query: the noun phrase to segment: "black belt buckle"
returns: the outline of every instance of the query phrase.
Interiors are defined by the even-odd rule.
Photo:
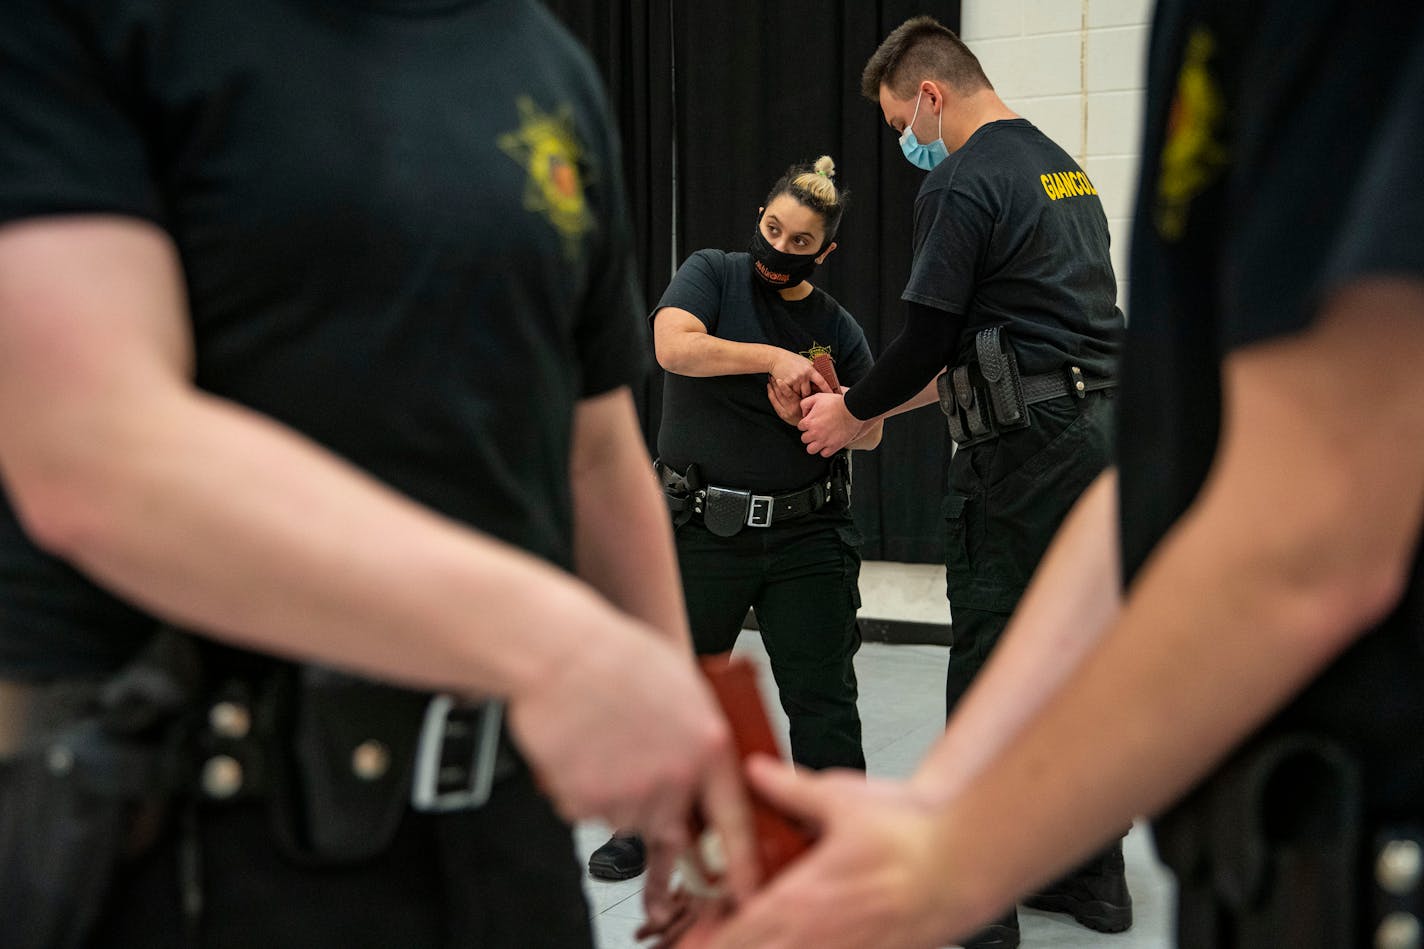
[[[488,801],[494,781],[504,707],[503,701],[491,700],[475,705],[457,705],[453,696],[441,694],[432,697],[427,707],[417,745],[410,806],[421,812],[445,812],[478,808]]]

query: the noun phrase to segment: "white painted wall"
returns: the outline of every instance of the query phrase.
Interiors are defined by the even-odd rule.
[[[1111,228],[1114,266],[1119,282],[1119,302],[1125,304],[1132,204],[1139,157],[1145,82],[1144,69],[1152,0],[961,0],[961,37],[980,59],[991,82],[1008,105],[1043,130],[1078,161],[1099,191]]]

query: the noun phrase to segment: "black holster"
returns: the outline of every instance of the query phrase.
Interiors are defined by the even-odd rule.
[[[1178,876],[1178,949],[1252,949],[1269,946],[1289,946],[1293,949],[1350,949],[1356,945],[1356,902],[1363,819],[1358,765],[1341,746],[1321,736],[1293,735],[1254,741],[1154,826],[1158,851]]]
[[[994,422],[1000,432],[1029,426],[1026,404],[1016,357],[1003,334],[1001,325],[980,330],[975,341],[979,370],[985,384]]]
[[[689,465],[686,472],[681,474],[662,464],[660,460],[654,460],[654,467],[659,476],[674,524],[674,528],[680,527],[689,521],[697,511],[697,492],[703,487],[698,466],[694,463]]]
[[[853,478],[851,454],[848,450],[843,450],[835,455],[832,460],[831,473],[831,492],[832,502],[846,511],[850,511],[853,495]]]
[[[176,748],[185,710],[196,684],[194,658],[181,641],[162,633],[142,655],[106,682],[56,684],[39,688],[36,706],[64,707],[67,721],[48,715],[17,753],[0,763],[0,944],[9,949],[63,949],[87,945],[122,860],[139,854],[153,842],[162,823],[163,806],[177,773]]]

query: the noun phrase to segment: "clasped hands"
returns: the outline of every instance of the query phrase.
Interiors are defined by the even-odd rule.
[[[869,423],[856,419],[844,406],[845,386],[834,392],[806,357],[787,351],[785,355],[774,362],[767,381],[767,396],[777,415],[786,423],[797,427],[803,432],[801,438],[809,453],[830,457],[861,436]]]

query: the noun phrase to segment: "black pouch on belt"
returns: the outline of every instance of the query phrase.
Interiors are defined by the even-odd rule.
[[[952,379],[953,374],[952,370],[947,370],[936,379],[936,385],[940,408],[946,418],[950,436],[956,444],[962,444],[968,440],[968,435],[960,415]]]
[[[964,421],[970,441],[993,433],[989,407],[976,388],[970,366],[966,364],[954,368],[949,373],[952,383],[954,395],[959,409],[963,414]]]
[[[988,390],[995,424],[1000,431],[1027,427],[1029,423],[1027,408],[1015,355],[1002,336],[1002,326],[993,326],[977,332],[975,343],[980,372]]]
[[[717,536],[728,537],[736,535],[746,526],[751,504],[751,492],[708,486],[706,490],[706,496],[703,514],[704,523],[708,530]]]
[[[273,807],[277,833],[294,858],[311,863],[345,863],[366,859],[386,850],[408,808],[416,745],[430,695],[380,684],[316,666],[302,666],[298,671],[296,692],[292,699],[291,757],[274,765]]]

